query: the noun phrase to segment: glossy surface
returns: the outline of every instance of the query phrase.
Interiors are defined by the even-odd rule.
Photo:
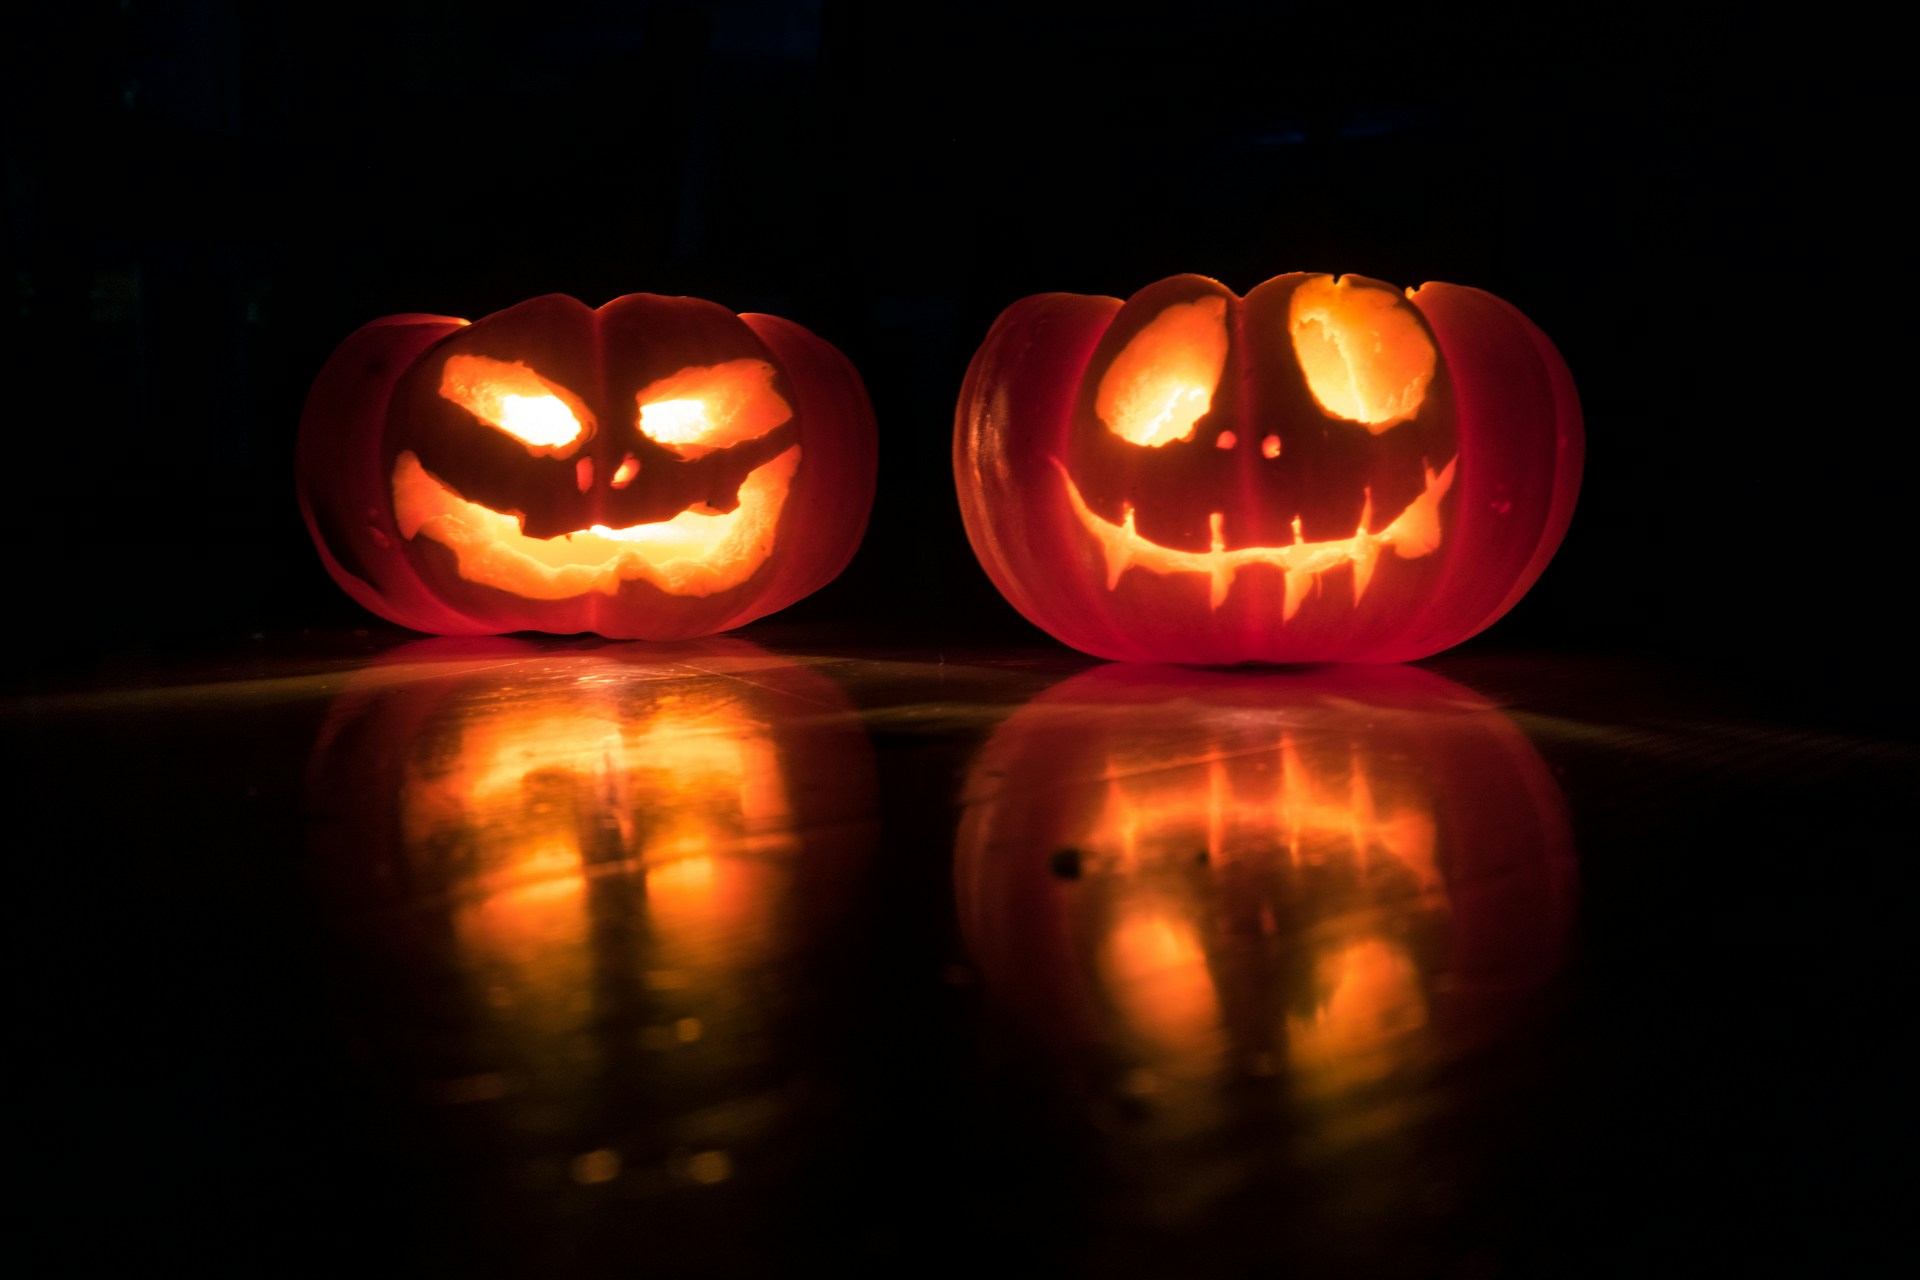
[[[946,1264],[1125,1276],[1687,1274],[1711,1259],[1816,1256],[1844,1273],[1865,1197],[1879,1076],[1859,1037],[1883,999],[1860,919],[1915,752],[1872,733],[1741,701],[1694,674],[1600,659],[1468,657],[1412,668],[1203,673],[1099,667],[1053,650],[855,650],[779,631],[692,646],[321,637],[10,698],[3,721],[21,762],[13,893],[30,1166],[75,1213],[24,1247],[34,1263],[497,1275],[761,1275],[824,1267],[898,1275]]]
[[[1282,1097],[1337,1099],[1335,1128],[1349,1127],[1343,1112],[1376,1087],[1430,1069],[1525,1013],[1566,960],[1574,919],[1576,867],[1563,797],[1544,764],[1505,714],[1464,687],[1410,667],[1346,667],[1288,673],[1237,674],[1111,665],[1071,678],[1028,703],[998,728],[967,775],[955,866],[956,900],[969,951],[995,989],[1078,1066],[1141,1096],[1278,1082]],[[1207,1103],[1192,1097],[1169,1113],[1205,1111]]]

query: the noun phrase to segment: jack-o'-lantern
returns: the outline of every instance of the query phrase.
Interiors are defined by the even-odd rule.
[[[1512,306],[1479,290],[1437,283],[1403,293],[1364,277],[1294,274],[1273,278],[1241,298],[1214,280],[1180,275],[1147,287],[1128,300],[1049,293],[1015,303],[998,320],[971,364],[957,410],[954,463],[963,517],[976,554],[998,588],[1027,618],[1066,643],[1103,658],[1200,664],[1411,661],[1469,638],[1507,611],[1537,578],[1565,534],[1579,483],[1584,437],[1572,380],[1550,341]]]
[[[401,1095],[447,1105],[442,1114],[478,1179],[561,1206],[606,1191],[629,1208],[635,1195],[732,1182],[797,1141],[809,1062],[804,1045],[819,1023],[842,918],[876,834],[871,749],[843,694],[823,676],[740,642],[712,640],[660,649],[544,650],[505,640],[429,640],[406,646],[357,674],[330,711],[308,774],[317,872],[342,938],[356,1036]],[[663,1242],[673,1233],[672,1214],[655,1225]]]
[[[336,351],[314,385],[301,424],[297,467],[301,508],[328,571],[356,600],[385,618],[419,630],[448,634],[590,631],[617,638],[678,639],[720,632],[786,606],[833,580],[854,554],[871,508],[876,468],[876,432],[863,385],[841,353],[801,327],[769,315],[739,315],[699,299],[633,294],[594,310],[562,294],[537,298],[474,322],[428,315],[391,316],[360,329]]]
[[[1573,861],[1564,799],[1538,756],[1508,718],[1469,690],[1418,669],[1354,667],[1266,677],[1114,666],[1079,675],[1032,701],[997,730],[968,775],[955,872],[963,933],[992,993],[1025,1015],[1044,1041],[1094,1075],[1096,1092],[1159,1097],[1176,1129],[1229,1128],[1222,1082],[1272,1080],[1282,1096],[1334,1118],[1361,1093],[1398,1072],[1456,1058],[1512,1022],[1563,961],[1572,919]]]

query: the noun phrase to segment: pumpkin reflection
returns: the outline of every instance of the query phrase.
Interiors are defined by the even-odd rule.
[[[1111,667],[1068,680],[1014,715],[996,734],[970,773],[956,868],[964,932],[992,990],[1028,1014],[1043,1038],[1125,1097],[1160,1096],[1178,1129],[1215,1126],[1225,1080],[1278,1078],[1281,1095],[1300,1101],[1349,1101],[1459,1052],[1518,1013],[1562,959],[1571,912],[1571,840],[1560,794],[1538,757],[1510,721],[1471,691],[1410,667],[1254,675]]]
[[[819,1012],[835,922],[873,837],[872,763],[862,730],[832,682],[741,642],[553,653],[509,642],[425,641],[364,672],[334,706],[314,757],[311,785],[320,823],[323,870],[361,938],[355,993],[398,1078],[438,1103],[486,1103],[449,1121],[514,1165],[513,1178],[565,1186],[619,1181],[628,1192],[730,1180],[791,1109],[806,1057],[793,1048]]]
[[[661,696],[641,720],[625,720],[606,686],[590,683],[562,698],[495,712],[457,727],[452,756],[411,761],[401,787],[403,844],[415,850],[462,842],[466,885],[481,896],[457,915],[476,952],[545,953],[569,938],[580,943],[582,899],[589,875],[637,871],[656,949],[677,963],[741,968],[759,960],[782,876],[764,860],[792,838],[793,818],[768,726],[744,711],[733,694],[714,690]]]

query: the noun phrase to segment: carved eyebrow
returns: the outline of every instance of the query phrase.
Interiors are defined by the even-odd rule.
[[[647,385],[635,395],[638,407],[637,427],[642,433],[685,459],[694,459],[712,451],[762,436],[792,418],[792,408],[773,386],[776,369],[765,360],[742,358],[714,365],[689,367]]]
[[[551,452],[561,457],[585,435],[590,416],[577,396],[564,387],[548,380],[522,362],[512,362],[462,354],[451,356],[444,365],[439,394],[465,409],[478,420],[509,435],[536,452]]]

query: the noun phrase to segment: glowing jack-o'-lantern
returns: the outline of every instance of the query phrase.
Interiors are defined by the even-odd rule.
[[[995,734],[969,773],[955,870],[962,928],[989,986],[1071,1059],[1093,1060],[1123,1094],[1169,1094],[1204,1112],[1222,1079],[1278,1079],[1292,1097],[1336,1099],[1410,1065],[1455,1055],[1510,1020],[1562,962],[1571,924],[1573,868],[1565,803],[1540,758],[1508,719],[1472,692],[1418,669],[1351,667],[1284,677],[1251,677],[1156,668],[1103,668],[1067,681],[1018,711]],[[1224,1123],[1217,1117],[1186,1115],[1188,1124]]]
[[[972,362],[958,405],[954,461],[963,517],[977,556],[998,588],[1029,619],[1066,643],[1104,658],[1185,663],[1403,661],[1429,655],[1475,634],[1510,608],[1539,575],[1566,531],[1578,485],[1584,438],[1571,377],[1550,342],[1513,307],[1481,291],[1438,283],[1402,293],[1362,277],[1292,274],[1269,280],[1241,299],[1213,280],[1181,275],[1147,287],[1127,301],[1056,293],[1028,298],[1004,311]]]
[[[446,1103],[487,1102],[449,1117],[467,1148],[492,1152],[488,1170],[520,1188],[533,1178],[561,1197],[624,1176],[673,1185],[724,1183],[792,1133],[789,1099],[808,1059],[795,1045],[818,1019],[819,967],[833,956],[839,921],[875,834],[871,749],[843,694],[825,677],[737,641],[705,641],[663,649],[554,652],[512,641],[436,640],[407,645],[358,674],[330,711],[308,775],[319,875],[351,942],[358,1037],[375,1048],[408,1094]]]
[[[361,328],[336,351],[309,394],[298,446],[299,496],[310,532],[332,577],[362,605],[406,627],[447,634],[591,631],[618,638],[677,639],[719,632],[786,606],[832,580],[852,557],[872,506],[876,461],[875,428],[862,383],[838,350],[776,316],[736,315],[697,299],[634,294],[593,310],[561,294],[537,298],[475,322],[425,315],[393,316]]]

